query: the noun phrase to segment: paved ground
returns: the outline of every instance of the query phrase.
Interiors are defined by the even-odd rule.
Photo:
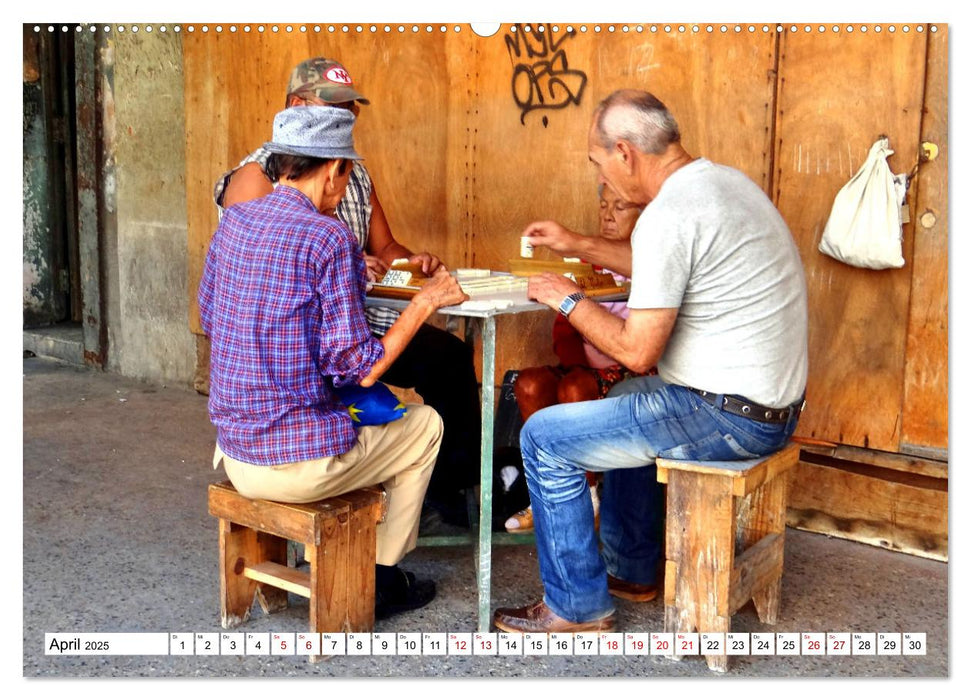
[[[36,678],[174,677],[181,678],[301,677],[518,678],[606,677],[621,678],[713,678],[700,657],[676,662],[658,657],[379,657],[340,657],[312,665],[301,658],[240,656],[60,657],[44,655],[44,635],[48,632],[219,632],[216,527],[206,507],[206,485],[225,477],[210,468],[214,432],[207,419],[205,398],[189,390],[152,386],[50,360],[32,358],[23,360],[23,677]],[[946,678],[949,674],[948,565],[788,529],[782,607],[777,632],[924,632],[927,636],[927,655],[854,657],[812,656],[737,657],[724,678]],[[439,582],[439,596],[428,608],[378,623],[377,632],[470,632],[475,626],[475,590],[472,551],[466,547],[420,548],[407,558],[408,567]],[[541,595],[533,546],[504,546],[495,548],[493,591],[495,605],[524,604]],[[306,601],[293,597],[291,609],[268,617],[257,608],[242,631],[289,632],[306,630]],[[663,605],[617,602],[621,631],[658,632],[663,630]],[[749,606],[734,616],[733,631],[768,631]]]

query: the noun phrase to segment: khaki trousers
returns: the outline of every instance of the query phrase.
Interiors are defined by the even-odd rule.
[[[213,462],[215,468],[221,460],[230,480],[239,493],[247,497],[295,503],[305,503],[336,496],[365,486],[384,485],[388,498],[386,517],[377,527],[376,564],[395,565],[416,546],[421,509],[425,493],[439,449],[443,432],[441,417],[432,408],[421,405],[409,405],[403,417],[386,425],[366,426],[359,429],[357,443],[345,454],[300,462],[269,466],[251,465],[226,456],[217,444]]]

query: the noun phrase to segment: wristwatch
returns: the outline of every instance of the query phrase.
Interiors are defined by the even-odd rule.
[[[564,317],[568,317],[571,312],[572,312],[579,301],[586,298],[586,295],[581,291],[573,293],[564,298],[559,307],[559,311]]]

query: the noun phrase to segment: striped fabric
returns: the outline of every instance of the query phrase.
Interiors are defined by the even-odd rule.
[[[360,249],[366,251],[372,211],[371,196],[373,185],[367,169],[360,161],[355,161],[344,196],[338,206],[336,213],[337,218],[343,222],[357,238]],[[270,152],[261,147],[247,156],[232,170],[222,175],[215,184],[214,197],[221,218],[223,214],[222,200],[225,189],[229,179],[236,171],[248,163],[255,162],[265,171]],[[398,317],[398,312],[389,308],[377,307],[370,307],[365,310],[368,323],[373,333],[382,337]]]
[[[222,450],[231,457],[250,464],[275,465],[345,453],[357,440],[350,416],[330,387],[357,384],[383,355],[383,344],[369,332],[364,315],[366,276],[364,259],[352,234],[343,223],[320,214],[304,194],[282,185],[265,197],[227,209],[210,245],[198,293],[203,328],[211,341],[209,412]]]

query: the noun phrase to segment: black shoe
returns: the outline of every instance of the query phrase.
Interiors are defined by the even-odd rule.
[[[380,567],[376,578],[375,617],[378,621],[400,613],[421,608],[430,603],[436,595],[436,585],[434,581],[428,580],[417,580],[413,573],[404,571],[395,565],[394,567]]]
[[[434,510],[441,521],[449,525],[466,529],[470,528],[470,521],[466,495],[462,491],[448,494],[433,494],[426,495],[424,504],[426,508]]]

